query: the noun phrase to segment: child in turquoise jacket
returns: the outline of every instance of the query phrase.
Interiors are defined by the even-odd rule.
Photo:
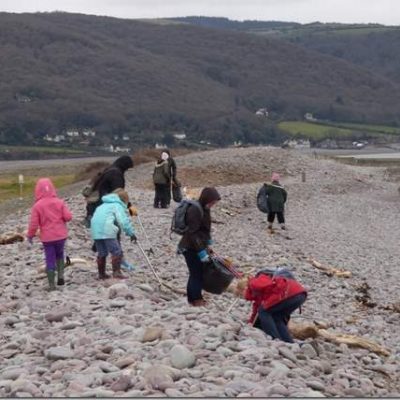
[[[123,256],[123,251],[117,237],[120,230],[124,231],[131,239],[131,241],[136,241],[135,230],[129,215],[127,205],[129,201],[128,194],[122,189],[109,194],[102,197],[102,204],[96,210],[91,220],[91,235],[95,242],[97,254],[97,262],[99,279],[106,279],[110,277],[106,273],[106,258],[110,252],[113,274],[113,278],[122,279],[126,278],[121,271],[121,263]]]

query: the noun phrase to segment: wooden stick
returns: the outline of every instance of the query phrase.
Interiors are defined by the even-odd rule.
[[[77,264],[83,264],[88,267],[89,267],[89,263],[87,260],[80,258],[73,258],[69,261],[71,261],[71,264],[67,264],[66,263],[65,268],[71,265],[71,266]],[[37,267],[37,272],[40,274],[45,273],[46,269],[46,265],[44,264],[42,264]]]
[[[386,356],[390,356],[390,351],[382,346],[370,340],[357,336],[328,331],[323,325],[318,325],[314,323],[296,323],[291,320],[289,323],[289,330],[295,338],[303,340],[311,337],[312,338],[320,337],[335,344],[346,344],[351,347],[358,347],[363,348],[380,355]]]
[[[319,262],[314,259],[310,258],[309,260],[308,258],[308,262],[316,268],[322,271],[327,275],[331,277],[333,276],[346,278],[350,278],[352,275],[351,271],[347,271],[342,269],[338,269],[330,266],[326,266]]]

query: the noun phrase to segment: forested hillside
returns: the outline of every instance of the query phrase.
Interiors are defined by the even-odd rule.
[[[312,112],[320,117],[347,121],[395,124],[400,122],[400,87],[389,80],[340,60],[282,41],[239,32],[224,31],[182,24],[178,25],[61,13],[39,14],[11,14],[1,13],[0,18],[0,77],[2,84],[0,95],[0,141],[4,143],[29,143],[48,133],[56,133],[69,128],[94,128],[98,134],[95,140],[103,142],[114,134],[125,134],[139,142],[153,143],[166,133],[185,132],[190,140],[208,140],[218,144],[226,144],[238,139],[247,142],[278,142],[280,138],[271,121],[275,119],[302,118],[305,112]],[[255,116],[255,111],[264,106],[271,112],[268,120]]]

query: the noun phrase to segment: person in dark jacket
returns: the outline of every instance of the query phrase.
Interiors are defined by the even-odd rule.
[[[263,331],[274,339],[278,339],[286,342],[293,343],[293,339],[288,328],[288,322],[292,313],[304,303],[307,297],[307,291],[299,282],[294,279],[288,278],[281,276],[274,276],[266,274],[261,274],[257,276],[249,278],[243,295],[245,299],[253,302],[252,313],[248,322],[253,325],[257,322]]]
[[[186,215],[186,222],[189,230],[184,234],[178,246],[179,252],[184,255],[189,271],[189,277],[187,285],[187,298],[190,305],[197,306],[204,306],[206,303],[202,296],[203,278],[203,263],[210,262],[211,247],[212,243],[211,234],[211,215],[210,210],[221,198],[217,190],[212,187],[205,187],[202,191],[198,201],[199,206],[191,205],[188,209]]]
[[[99,191],[99,200],[93,203],[87,203],[86,209],[87,213],[86,219],[90,222],[96,210],[102,203],[102,197],[113,192],[117,189],[125,189],[125,173],[128,169],[133,168],[134,164],[133,160],[129,155],[124,155],[115,160],[109,167],[104,170],[94,185],[94,190]],[[122,265],[125,269],[132,270],[134,269],[133,265],[123,258]],[[92,246],[92,251],[96,252],[95,242]],[[118,240],[120,240],[120,234],[118,234]],[[128,208],[132,205],[129,203]]]
[[[124,155],[115,160],[112,165],[105,169],[99,178],[95,185],[94,189],[99,192],[99,200],[94,203],[88,203],[87,208],[87,218],[90,220],[94,213],[97,207],[102,203],[101,199],[104,195],[112,193],[115,190],[119,188],[125,189],[125,178],[124,174],[128,169],[133,168],[134,164],[132,159],[129,155]]]
[[[287,200],[287,192],[280,183],[280,178],[279,174],[274,172],[272,175],[272,183],[268,185],[266,190],[268,209],[269,209],[268,218],[268,228],[272,233],[273,229],[273,225],[276,215],[281,228],[281,229],[285,230],[285,224],[284,207]]]
[[[169,189],[167,193],[167,206],[169,206],[171,202],[171,184],[174,185],[178,186],[180,185],[177,179],[177,168],[175,160],[172,157],[169,149],[165,149],[165,153],[167,153],[169,157],[168,158],[169,172],[170,176]]]
[[[156,163],[153,174],[153,180],[155,187],[154,208],[167,208],[169,204],[168,203],[168,199],[170,196],[170,186],[171,176],[169,164],[168,162],[169,158],[168,154],[166,152],[162,152],[160,159]]]

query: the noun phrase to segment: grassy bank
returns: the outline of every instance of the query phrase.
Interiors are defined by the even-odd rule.
[[[0,202],[2,201],[20,197],[20,186],[18,182],[18,174],[6,175],[0,175]],[[24,181],[22,195],[23,198],[33,198],[34,188],[36,183],[40,176],[30,175],[24,175]],[[48,176],[53,182],[57,189],[64,186],[71,184],[75,181],[75,174],[67,174],[65,175],[60,175]]]
[[[283,121],[278,124],[278,128],[294,137],[304,137],[313,140],[322,140],[326,138],[339,139],[356,139],[362,137],[377,137],[385,135],[400,135],[400,128],[380,125],[355,124],[351,123],[322,121],[315,122],[294,121]]]

